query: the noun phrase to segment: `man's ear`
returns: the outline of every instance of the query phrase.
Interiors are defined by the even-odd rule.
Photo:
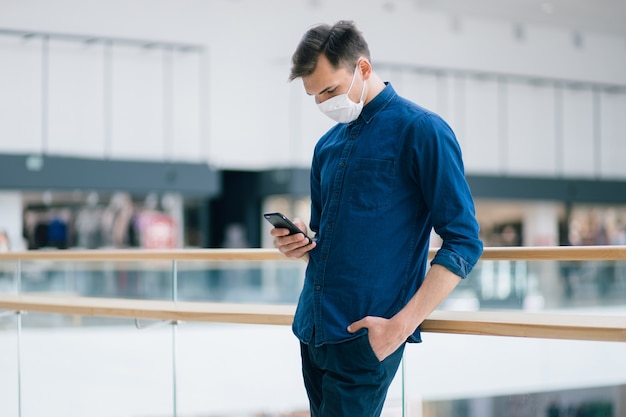
[[[372,72],[372,65],[367,59],[363,58],[358,62],[358,66],[364,80],[367,80],[370,76]]]

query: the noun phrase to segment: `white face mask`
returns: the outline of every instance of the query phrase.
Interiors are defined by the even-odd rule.
[[[361,112],[364,104],[363,99],[365,88],[365,83],[363,80],[363,86],[358,104],[350,99],[348,95],[354,83],[356,76],[358,66],[358,62],[351,83],[347,92],[328,99],[323,102],[317,104],[321,112],[337,122],[342,123],[348,123],[357,119]]]

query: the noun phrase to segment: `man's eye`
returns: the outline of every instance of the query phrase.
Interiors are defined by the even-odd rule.
[[[335,89],[329,90],[326,91],[326,93],[330,95],[330,94],[334,94],[336,90],[336,87]]]

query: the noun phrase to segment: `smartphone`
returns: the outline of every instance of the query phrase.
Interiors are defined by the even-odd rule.
[[[265,213],[264,215],[265,219],[269,221],[274,227],[279,228],[286,228],[290,230],[290,235],[300,233],[304,234],[304,232],[299,228],[287,217],[281,213],[277,212],[271,213]],[[312,239],[305,235],[307,238],[309,244],[312,243]]]

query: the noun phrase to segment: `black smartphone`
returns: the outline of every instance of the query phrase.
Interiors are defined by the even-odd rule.
[[[281,213],[277,212],[271,213],[264,213],[265,219],[269,221],[274,227],[279,228],[286,228],[290,230],[290,235],[300,233],[304,234],[304,232],[299,228],[287,217]],[[305,235],[307,238],[309,244],[312,243],[312,239]]]

